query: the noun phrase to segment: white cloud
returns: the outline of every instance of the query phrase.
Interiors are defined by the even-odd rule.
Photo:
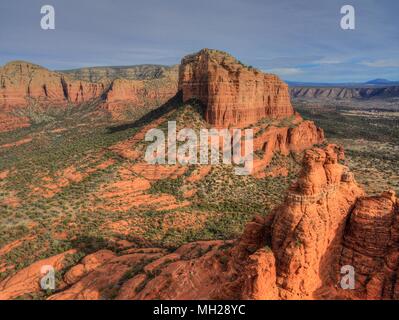
[[[275,68],[273,69],[268,70],[265,72],[274,73],[283,76],[290,76],[300,74],[304,71],[299,68]]]
[[[386,60],[382,60],[366,61],[361,62],[360,64],[365,65],[371,67],[399,67],[399,60],[387,59]]]
[[[314,61],[314,63],[321,64],[339,64],[344,62],[344,60],[342,59],[336,58],[332,58],[324,57],[318,60]]]

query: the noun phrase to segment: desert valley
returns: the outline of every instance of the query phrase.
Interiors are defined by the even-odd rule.
[[[11,61],[0,68],[0,299],[383,299],[399,299],[399,179],[399,85],[307,86],[302,84],[288,85],[277,76],[246,65],[225,52],[209,48],[184,57],[179,65],[143,65],[120,67],[96,67],[59,71],[52,71],[30,62]],[[253,169],[250,175],[236,175],[232,164],[151,164],[143,160],[148,143],[144,138],[149,129],[167,130],[169,121],[176,121],[177,129],[253,128]],[[54,290],[41,290],[42,266],[54,266],[56,278]],[[342,288],[342,266],[352,266],[355,273],[354,287]]]

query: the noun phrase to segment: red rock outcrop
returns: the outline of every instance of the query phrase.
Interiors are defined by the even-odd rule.
[[[62,80],[64,91],[68,101],[74,104],[77,104],[94,99],[102,95],[107,86],[105,83],[92,83],[80,81],[76,81],[66,80],[64,77]]]
[[[252,124],[265,117],[278,119],[289,117],[295,113],[290,102],[288,86],[275,75],[263,73],[251,67],[247,67],[228,54],[217,50],[203,49],[197,53],[183,58],[179,73],[179,88],[183,94],[183,101],[195,98],[200,100],[205,107],[205,117],[207,122],[217,127],[227,127],[231,126],[242,127]]]
[[[96,84],[82,81],[70,80],[59,73],[51,71],[37,65],[22,61],[15,61],[7,64],[0,69],[0,105],[4,108],[18,106],[26,106],[30,99],[53,105],[63,105],[68,102],[78,103],[92,99],[101,95],[104,90],[104,84],[100,83]]]
[[[20,117],[10,114],[7,112],[2,113],[0,110],[0,132],[3,132],[12,131],[19,128],[29,127],[30,125],[29,119],[26,117]]]
[[[148,80],[137,80],[117,79],[113,81],[108,91],[104,94],[106,108],[115,119],[123,118],[123,113],[129,105],[136,107],[152,107],[161,105],[177,94],[177,74],[171,73],[163,78]]]
[[[286,202],[275,213],[271,235],[271,245],[276,258],[277,282],[280,289],[280,296],[285,299],[309,299],[314,298],[317,290],[324,285],[331,276],[328,266],[334,263],[339,255],[340,241],[342,237],[346,219],[354,202],[362,194],[362,190],[357,186],[347,169],[338,163],[339,157],[335,146],[330,146],[324,150],[315,148],[306,152],[304,158],[304,167],[297,182],[288,193]]]
[[[162,250],[153,250],[153,253],[140,252],[140,250],[136,250],[135,252],[129,253],[122,256],[112,258],[100,261],[98,267],[93,270],[69,288],[50,297],[53,300],[79,299],[86,300],[95,300],[108,298],[114,293],[111,289],[133,268],[138,265],[151,261],[160,257],[164,254]]]
[[[275,153],[279,153],[285,156],[289,155],[292,152],[299,153],[315,145],[323,143],[324,139],[324,131],[316,126],[312,121],[303,121],[301,117],[297,114],[292,127],[284,126],[280,127],[270,126],[263,130],[261,134],[255,132],[253,143],[254,151],[258,150],[263,151],[263,155],[261,159],[254,159],[254,168],[253,173],[255,174],[259,172],[269,165]]]
[[[43,276],[41,272],[42,267],[47,266],[52,266],[56,271],[62,269],[65,263],[67,256],[76,253],[76,250],[70,250],[61,254],[42,260],[38,261],[27,267],[17,272],[16,274],[9,277],[0,282],[0,300],[12,299],[27,293],[31,293],[40,291],[40,285],[39,287],[40,280]]]
[[[365,197],[362,189],[358,187],[351,173],[339,161],[343,156],[343,150],[330,144],[325,150],[316,148],[309,150],[305,153],[303,169],[298,180],[290,189],[283,205],[276,209],[264,224],[263,230],[259,226],[256,232],[249,237],[244,235],[248,242],[260,248],[247,259],[241,287],[242,298],[259,299],[399,299],[399,285],[397,279],[399,267],[399,206],[394,192],[386,192],[379,196]],[[342,274],[340,269],[345,266],[353,267],[355,283],[355,287],[347,289],[341,287]],[[271,247],[271,251],[263,249],[264,245]],[[265,239],[262,244],[256,243],[260,239]]]
[[[170,255],[164,250],[157,248],[127,249],[122,256],[110,259],[65,290],[49,297],[53,300],[74,299],[96,299],[107,298],[116,293],[109,290],[114,287],[118,289],[115,299],[202,299],[222,297],[226,288],[221,288],[219,280],[223,279],[223,283],[227,283],[229,279],[236,276],[233,271],[229,273],[228,259],[224,259],[223,247],[230,246],[230,242],[218,241],[199,241],[182,246]],[[231,294],[232,290],[226,290]]]
[[[116,256],[112,251],[108,250],[100,250],[83,258],[81,262],[70,269],[68,271],[64,276],[64,279],[67,284],[71,284],[75,283],[79,280],[85,275],[94,270],[98,267],[105,263],[106,261],[110,260]]]
[[[21,112],[14,112],[18,109],[23,109],[29,106],[34,106],[38,105],[51,108],[58,107],[63,107],[69,104],[78,104],[98,97],[105,91],[105,85],[102,83],[92,83],[81,81],[72,80],[57,72],[54,72],[34,64],[22,61],[15,61],[7,64],[0,68],[0,132],[5,131],[9,131],[31,125],[27,116],[20,116]]]
[[[2,68],[0,70],[0,105],[8,107],[17,106],[23,106],[27,104],[27,98],[48,98],[57,103],[62,103],[65,99],[63,88],[61,81],[61,76],[56,73],[52,72],[37,65],[22,61],[15,61],[7,64]]]
[[[343,241],[343,248],[340,260],[340,267],[347,265],[353,266],[355,273],[355,297],[371,299],[399,299],[399,204],[394,192],[384,192],[381,196],[366,197],[360,198],[357,202],[350,216]]]
[[[14,112],[15,108],[22,108],[36,104],[49,107],[60,107],[70,104],[77,105],[100,97],[103,106],[102,110],[106,110],[116,119],[121,118],[127,107],[132,105],[136,107],[152,106],[159,106],[174,96],[177,91],[177,68],[172,68],[163,74],[163,77],[150,80],[130,80],[122,79],[110,80],[106,79],[100,82],[92,82],[77,80],[59,72],[54,72],[34,64],[22,61],[13,61],[0,68],[0,131],[8,131],[23,127],[29,126],[29,118],[16,116]]]
[[[112,84],[111,88],[107,93],[107,97],[106,102],[111,103],[125,101],[131,102],[138,106],[145,106],[149,104],[153,105],[156,100],[160,104],[161,104],[175,95],[177,91],[177,82],[170,81],[142,80],[133,80],[117,79]]]

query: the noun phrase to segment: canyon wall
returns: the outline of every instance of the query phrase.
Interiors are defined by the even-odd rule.
[[[102,97],[105,102],[114,103],[118,101],[128,101],[139,106],[150,104],[162,103],[175,95],[177,91],[177,69],[171,69],[171,71],[163,73],[164,77],[147,80],[115,79],[116,80],[102,79],[105,81],[96,83],[80,80],[74,80],[66,75],[58,72],[54,72],[33,64],[21,61],[17,61],[6,64],[0,71],[0,106],[5,107],[25,106],[29,104],[30,99],[38,100],[38,102],[56,105],[63,105],[67,103],[77,104],[97,98]]]
[[[109,89],[106,94],[106,103],[113,104],[120,102],[130,102],[137,106],[160,105],[174,96],[177,92],[177,78],[172,76],[164,78],[147,80],[136,80],[118,79],[113,81]]]
[[[177,67],[163,68],[154,70],[140,69],[135,71],[144,76],[159,75],[159,78],[141,80],[104,78],[97,82],[86,81],[73,78],[75,74],[69,75],[68,73],[54,72],[37,65],[22,61],[13,61],[0,68],[0,131],[8,131],[23,127],[29,126],[29,120],[26,116],[21,116],[19,110],[23,111],[26,107],[37,106],[55,108],[64,107],[68,105],[78,105],[98,98],[98,103],[102,106],[101,110],[107,110],[113,118],[122,118],[126,110],[132,107],[153,107],[161,105],[175,95],[177,91]]]
[[[355,296],[365,299],[399,299],[399,202],[394,192],[388,191],[379,196],[365,197],[359,199],[351,213],[342,242],[343,248],[340,260],[340,265],[350,265],[354,267],[355,272]],[[341,289],[341,294],[345,297],[345,292]]]
[[[64,105],[69,102],[74,103],[79,103],[93,99],[101,95],[106,87],[101,83],[96,84],[82,81],[72,81],[60,74],[30,63],[21,61],[16,61],[7,64],[0,69],[0,106],[7,109],[29,105],[30,98],[46,104],[57,105]]]
[[[179,74],[179,88],[182,92],[184,102],[194,98],[200,100],[205,108],[205,118],[207,122],[216,127],[227,127],[231,126],[242,127],[253,124],[263,118],[285,118],[293,115],[294,111],[289,98],[288,86],[275,75],[263,73],[251,67],[247,67],[228,54],[217,50],[203,49],[197,53],[183,58],[181,64]]]

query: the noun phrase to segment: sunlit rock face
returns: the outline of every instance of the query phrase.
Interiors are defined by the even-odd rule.
[[[211,124],[217,127],[227,127],[231,126],[242,127],[255,123],[261,119],[267,117],[275,119],[285,118],[293,115],[294,111],[289,98],[288,86],[275,75],[271,74],[266,74],[254,68],[245,66],[229,54],[215,50],[203,49],[197,53],[183,58],[179,73],[179,88],[183,93],[183,100],[186,101],[193,98],[199,99],[205,107],[205,119]]]
[[[80,103],[100,96],[104,90],[104,83],[93,83],[69,79],[58,72],[54,72],[37,65],[28,62],[20,61],[13,61],[0,68],[0,105],[4,108],[9,108],[15,106],[26,106],[33,99],[43,103],[50,103],[54,105],[65,104],[68,102],[75,103]]]

